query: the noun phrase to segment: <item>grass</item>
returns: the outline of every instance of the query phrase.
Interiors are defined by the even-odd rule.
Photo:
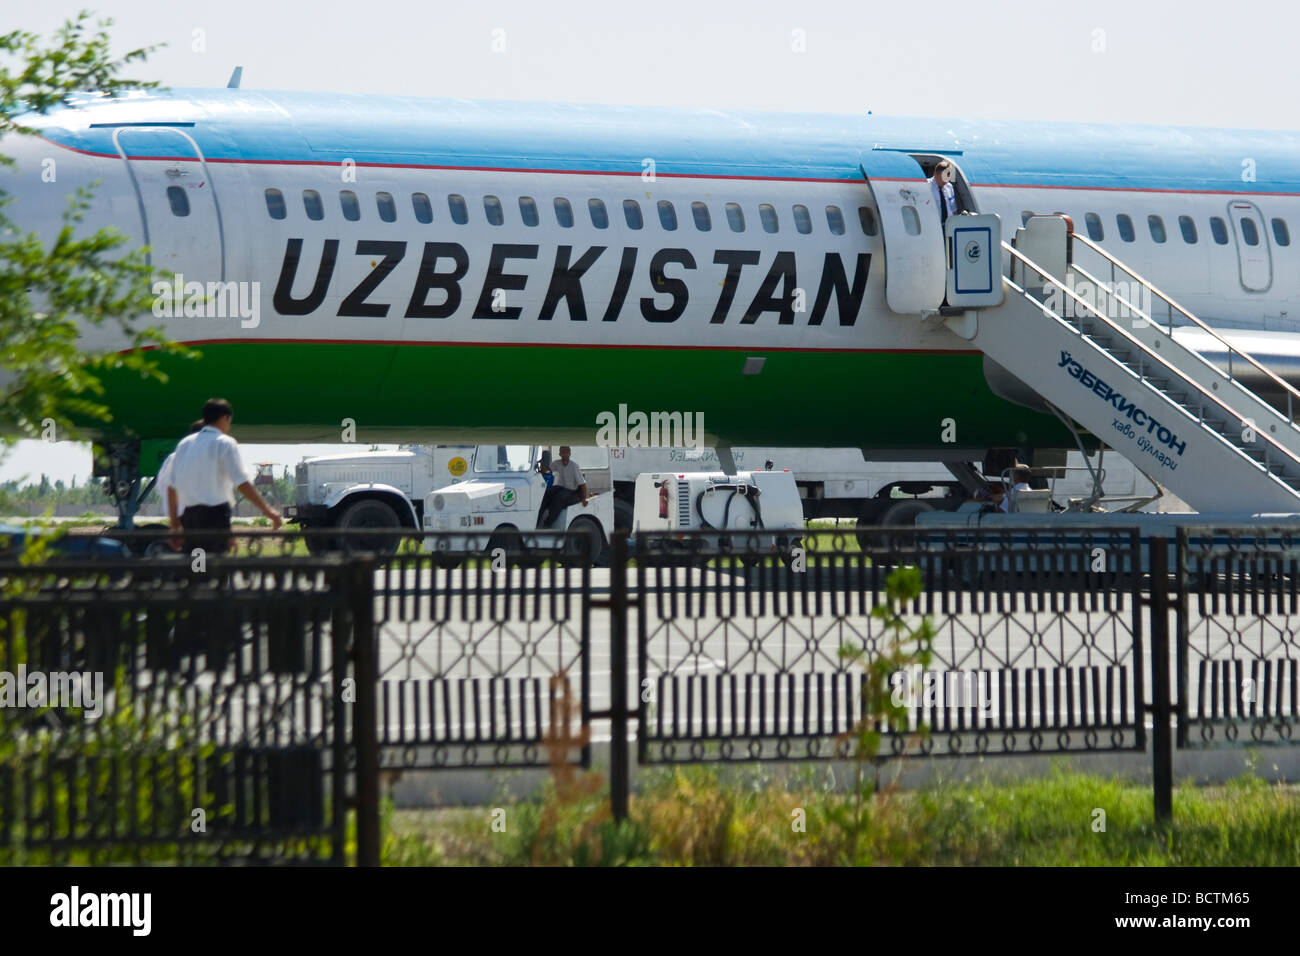
[[[1058,765],[1047,778],[999,785],[988,781],[940,784],[913,792],[886,791],[866,799],[864,814],[854,815],[854,795],[828,785],[827,770],[808,771],[780,782],[757,772],[725,778],[711,768],[686,768],[658,773],[633,797],[628,821],[619,825],[609,817],[606,790],[590,785],[561,799],[553,785],[532,801],[504,797],[498,806],[427,811],[385,811],[385,865],[742,865],[1231,866],[1300,866],[1300,794],[1294,786],[1268,783],[1250,772],[1217,788],[1177,787],[1174,797],[1174,826],[1166,834],[1154,826],[1150,787],[1069,771]]]

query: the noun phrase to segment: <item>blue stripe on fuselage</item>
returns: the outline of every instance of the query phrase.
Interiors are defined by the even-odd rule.
[[[832,180],[858,180],[861,154],[877,147],[954,153],[972,183],[1026,186],[1259,193],[1300,193],[1300,133],[1123,125],[955,120],[432,99],[401,97],[218,89],[132,94],[118,100],[81,96],[78,112],[60,111],[36,122],[52,141],[84,151],[114,155],[111,124],[194,121],[190,132],[210,159],[238,161],[335,163],[348,159],[364,164],[607,172],[641,175],[645,159],[653,159],[657,175]],[[1253,167],[1256,182],[1243,181],[1244,163]]]

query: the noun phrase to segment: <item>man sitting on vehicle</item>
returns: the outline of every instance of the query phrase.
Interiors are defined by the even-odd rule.
[[[560,461],[551,463],[551,471],[554,477],[554,482],[544,495],[538,517],[538,529],[550,527],[567,507],[579,502],[586,508],[589,499],[585,477],[577,463],[571,459],[571,447],[562,445],[559,450]]]

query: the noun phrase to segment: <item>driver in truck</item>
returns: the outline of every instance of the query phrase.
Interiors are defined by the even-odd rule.
[[[586,508],[589,499],[586,480],[577,462],[571,459],[571,447],[562,445],[559,450],[559,462],[551,462],[551,471],[554,477],[553,484],[546,491],[543,497],[538,518],[538,528],[547,528],[556,520],[564,509],[579,502]]]

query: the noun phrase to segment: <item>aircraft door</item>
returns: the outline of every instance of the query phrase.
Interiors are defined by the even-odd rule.
[[[222,221],[215,190],[201,151],[188,132],[172,127],[123,127],[115,131],[114,142],[132,177],[143,218],[151,265],[160,272],[184,274],[185,281],[224,281],[226,272]]]
[[[945,225],[945,234],[952,267],[947,274],[946,298],[950,306],[968,308],[996,307],[1003,300],[1001,230],[1000,218],[994,214],[950,216]]]
[[[1243,288],[1249,292],[1266,292],[1272,285],[1271,256],[1264,219],[1257,206],[1250,202],[1234,200],[1227,205],[1231,220],[1239,258],[1240,280]]]
[[[919,163],[907,153],[890,150],[872,150],[861,154],[860,165],[876,204],[885,256],[886,301],[892,311],[902,315],[937,310],[944,299],[946,272],[945,245],[940,213]]]

